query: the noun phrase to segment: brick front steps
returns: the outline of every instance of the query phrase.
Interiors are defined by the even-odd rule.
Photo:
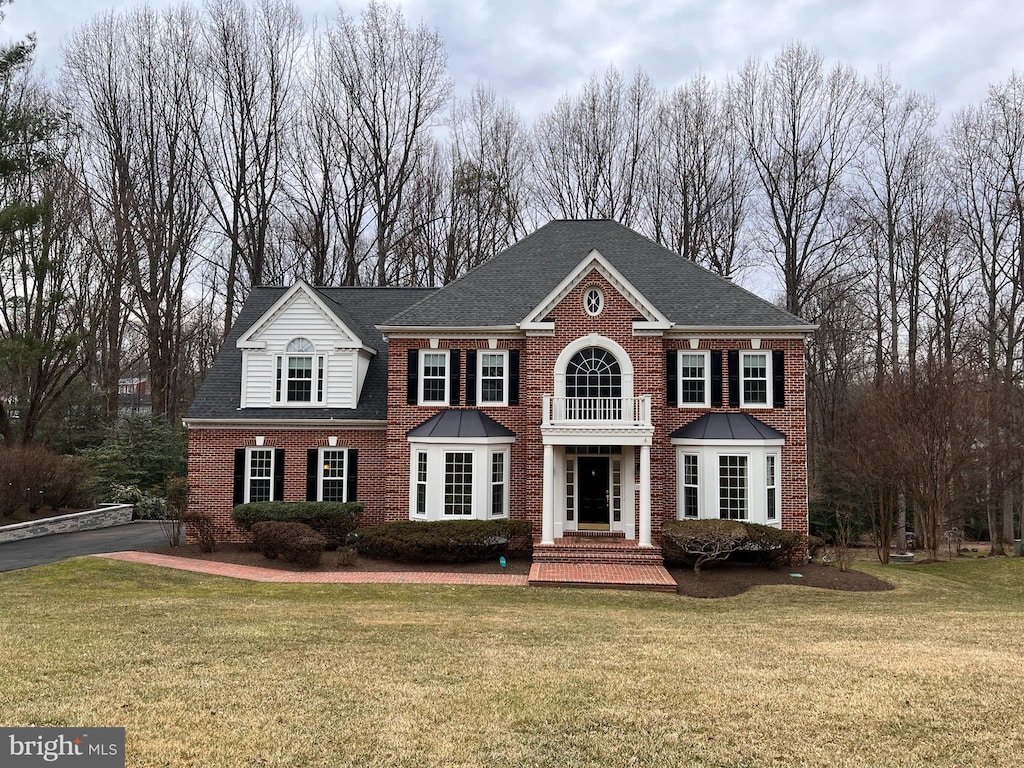
[[[559,586],[630,589],[675,592],[677,585],[664,567],[660,548],[641,548],[634,542],[613,534],[595,535],[593,531],[585,534],[558,539],[551,545],[534,544],[532,565],[528,584],[535,586]]]

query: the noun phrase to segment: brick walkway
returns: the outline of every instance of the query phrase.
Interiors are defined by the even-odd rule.
[[[347,572],[342,571],[320,572],[289,571],[133,551],[102,554],[95,556],[128,562],[153,565],[200,573],[264,582],[307,583],[388,583],[500,586],[527,586],[527,575],[438,572]]]

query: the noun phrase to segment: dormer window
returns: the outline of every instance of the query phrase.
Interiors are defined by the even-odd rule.
[[[310,340],[301,337],[291,340],[286,349],[286,354],[277,358],[276,389],[276,401],[291,404],[314,403],[322,403],[324,398],[324,356],[315,354],[315,348]]]

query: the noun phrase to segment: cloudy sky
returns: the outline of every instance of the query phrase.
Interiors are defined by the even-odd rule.
[[[889,66],[896,81],[909,88],[934,93],[946,117],[956,108],[982,99],[989,84],[1006,79],[1013,69],[1024,69],[1024,11],[1011,0],[669,0],[608,2],[573,0],[403,0],[405,17],[437,28],[445,42],[457,91],[465,94],[477,80],[491,85],[500,96],[512,99],[528,120],[551,107],[557,98],[613,63],[628,75],[642,67],[660,88],[669,88],[702,70],[716,80],[733,73],[749,56],[771,57],[785,44],[797,39],[818,49],[828,60],[846,62],[868,76],[881,64]],[[17,0],[6,8],[0,39],[7,42],[34,31],[38,38],[37,60],[50,75],[59,65],[61,43],[68,32],[98,13],[132,7],[136,0]],[[297,0],[310,20],[333,16],[338,4],[333,0]],[[350,13],[358,13],[364,2],[344,0],[339,4]],[[160,8],[179,0],[151,0],[150,4]]]

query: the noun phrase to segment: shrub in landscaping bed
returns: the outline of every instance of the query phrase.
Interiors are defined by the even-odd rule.
[[[253,523],[251,530],[255,540],[256,547],[269,559],[275,559],[278,555],[305,568],[312,568],[319,565],[326,542],[323,536],[304,523],[273,521]]]
[[[343,543],[348,535],[358,527],[364,505],[359,502],[255,502],[237,506],[233,509],[232,517],[244,530],[251,531],[256,523],[268,521],[300,523],[307,525],[322,535],[326,540],[328,549],[335,549]]]
[[[697,520],[667,521],[662,528],[662,546],[665,559],[670,562],[682,562],[692,565],[697,572],[707,563],[730,559],[750,561],[762,566],[771,566],[791,562],[803,543],[803,537],[798,534],[769,526],[739,521],[710,519],[712,520]]]
[[[493,520],[484,521],[460,520],[430,522],[398,521],[357,530],[359,554],[373,558],[430,562],[470,562],[496,558],[504,554],[515,554],[524,551],[532,540],[532,525],[529,521]]]

